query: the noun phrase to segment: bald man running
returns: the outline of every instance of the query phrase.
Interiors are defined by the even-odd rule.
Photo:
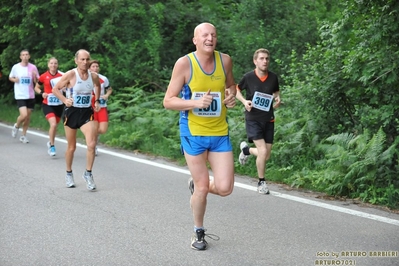
[[[100,95],[101,88],[99,78],[97,74],[89,71],[90,52],[82,49],[76,52],[75,57],[75,63],[77,67],[66,72],[57,83],[52,90],[53,94],[65,104],[64,115],[64,127],[68,145],[65,155],[66,163],[66,176],[65,178],[67,187],[75,187],[72,169],[72,165],[76,144],[77,129],[81,130],[85,137],[87,147],[86,158],[86,169],[83,175],[87,185],[87,189],[92,191],[96,189],[92,173],[92,169],[94,162],[97,131],[93,118],[93,109],[91,105],[91,98]],[[94,111],[97,112],[100,110],[99,98],[95,99]],[[66,86],[66,97],[59,91]],[[93,89],[97,92],[93,96]]]
[[[233,64],[231,58],[226,54],[216,51],[217,37],[216,29],[211,23],[202,23],[195,28],[193,42],[196,47],[196,51],[178,59],[174,67],[169,85],[164,98],[164,108],[180,111],[180,129],[181,147],[192,177],[189,181],[189,187],[192,195],[190,200],[194,221],[194,233],[191,240],[191,248],[198,250],[206,250],[208,245],[205,239],[204,219],[208,193],[223,196],[231,195],[234,185],[234,164],[232,148],[228,132],[227,115],[227,108],[235,107],[235,98],[236,88],[232,71]],[[214,180],[209,180],[208,162],[213,172]]]

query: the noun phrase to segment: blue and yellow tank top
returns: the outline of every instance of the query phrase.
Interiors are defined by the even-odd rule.
[[[223,136],[228,135],[227,110],[223,102],[225,98],[225,89],[226,75],[222,61],[222,56],[218,51],[214,51],[214,70],[210,73],[205,73],[198,61],[194,52],[186,55],[190,62],[190,67],[191,73],[189,81],[183,87],[181,93],[181,98],[186,100],[195,99],[200,99],[210,88],[213,99],[211,104],[208,108],[202,109],[197,108],[187,111],[181,111],[179,123],[180,125],[180,136]]]

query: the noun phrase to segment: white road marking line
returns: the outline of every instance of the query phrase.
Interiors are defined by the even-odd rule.
[[[270,191],[270,194],[277,197],[286,199],[310,205],[327,209],[356,216],[373,220],[394,225],[399,226],[399,220],[392,219],[381,216],[358,211],[329,204],[290,195],[277,192]],[[108,154],[117,157],[157,167],[185,174],[190,175],[189,171],[175,167],[162,164],[143,159],[138,158],[99,148],[98,151],[104,154]],[[257,191],[256,187],[236,182],[235,181],[234,186],[253,191]],[[29,130],[27,133],[48,139],[48,135]],[[67,143],[65,139],[61,139],[56,137],[57,142]],[[81,144],[77,143],[77,147],[86,148],[86,145]],[[12,127],[4,124],[0,123],[1,126],[6,127],[12,129]]]
[[[286,199],[306,204],[323,208],[335,211],[352,215],[360,217],[378,221],[394,225],[399,226],[399,220],[392,219],[380,216],[367,213],[349,209],[325,203],[320,202],[299,197],[281,193],[277,192],[270,191],[270,194],[277,197]],[[257,191],[257,188],[255,187],[235,182],[235,186],[250,190]]]

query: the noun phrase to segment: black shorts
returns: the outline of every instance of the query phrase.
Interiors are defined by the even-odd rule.
[[[52,106],[50,106],[46,104],[42,104],[42,109],[45,116],[47,117],[48,114],[53,113],[54,113],[55,116],[61,118],[64,109],[64,105]]]
[[[263,122],[252,120],[246,120],[246,129],[248,141],[252,143],[254,139],[255,140],[264,139],[266,143],[272,144],[274,139],[274,122]]]
[[[25,107],[29,108],[27,109],[32,109],[33,111],[35,104],[35,99],[18,99],[16,100],[18,108]]]
[[[68,126],[72,129],[78,129],[85,124],[93,120],[94,116],[94,113],[92,107],[84,108],[69,107],[65,107],[64,112],[63,120],[64,122],[64,126]]]

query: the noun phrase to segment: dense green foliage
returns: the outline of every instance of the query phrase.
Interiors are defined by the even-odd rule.
[[[308,148],[293,149],[290,154],[292,164],[294,158],[300,158],[301,164],[294,163],[288,180],[299,186],[311,184],[331,194],[359,197],[367,201],[397,206],[399,199],[398,159],[399,99],[398,61],[399,57],[399,3],[395,1],[348,1],[340,19],[320,26],[320,40],[317,45],[309,46],[307,51],[300,60],[297,54],[293,53],[293,59],[284,77],[289,85],[285,86],[286,104],[290,106],[288,113],[281,114],[293,126],[281,136],[282,143],[297,145]],[[304,157],[312,160],[303,162]]]
[[[297,0],[277,1],[246,0],[198,1],[138,1],[116,0],[59,1],[3,0],[0,9],[0,45],[1,49],[0,60],[4,75],[0,87],[2,103],[11,103],[12,97],[7,76],[12,65],[19,61],[19,51],[25,48],[30,49],[32,60],[41,72],[45,71],[48,57],[55,56],[59,59],[61,71],[74,67],[73,55],[80,48],[89,49],[93,58],[100,60],[103,74],[109,77],[115,91],[110,103],[111,118],[109,132],[101,137],[107,144],[164,156],[175,159],[181,158],[177,122],[178,112],[166,111],[162,106],[162,100],[175,60],[194,49],[191,39],[194,27],[201,22],[208,21],[217,26],[219,37],[218,50],[228,53],[233,58],[236,81],[246,72],[253,69],[252,56],[254,50],[263,46],[272,52],[271,70],[280,75],[283,104],[277,111],[276,136],[271,159],[267,165],[267,179],[313,189],[334,195],[358,198],[370,203],[399,207],[399,161],[398,156],[399,104],[399,48],[399,2],[392,0],[352,0],[339,3],[324,0],[314,1]],[[235,147],[245,137],[242,105],[229,111],[230,134]],[[256,176],[255,162],[252,158],[246,167],[235,165],[238,173]]]

